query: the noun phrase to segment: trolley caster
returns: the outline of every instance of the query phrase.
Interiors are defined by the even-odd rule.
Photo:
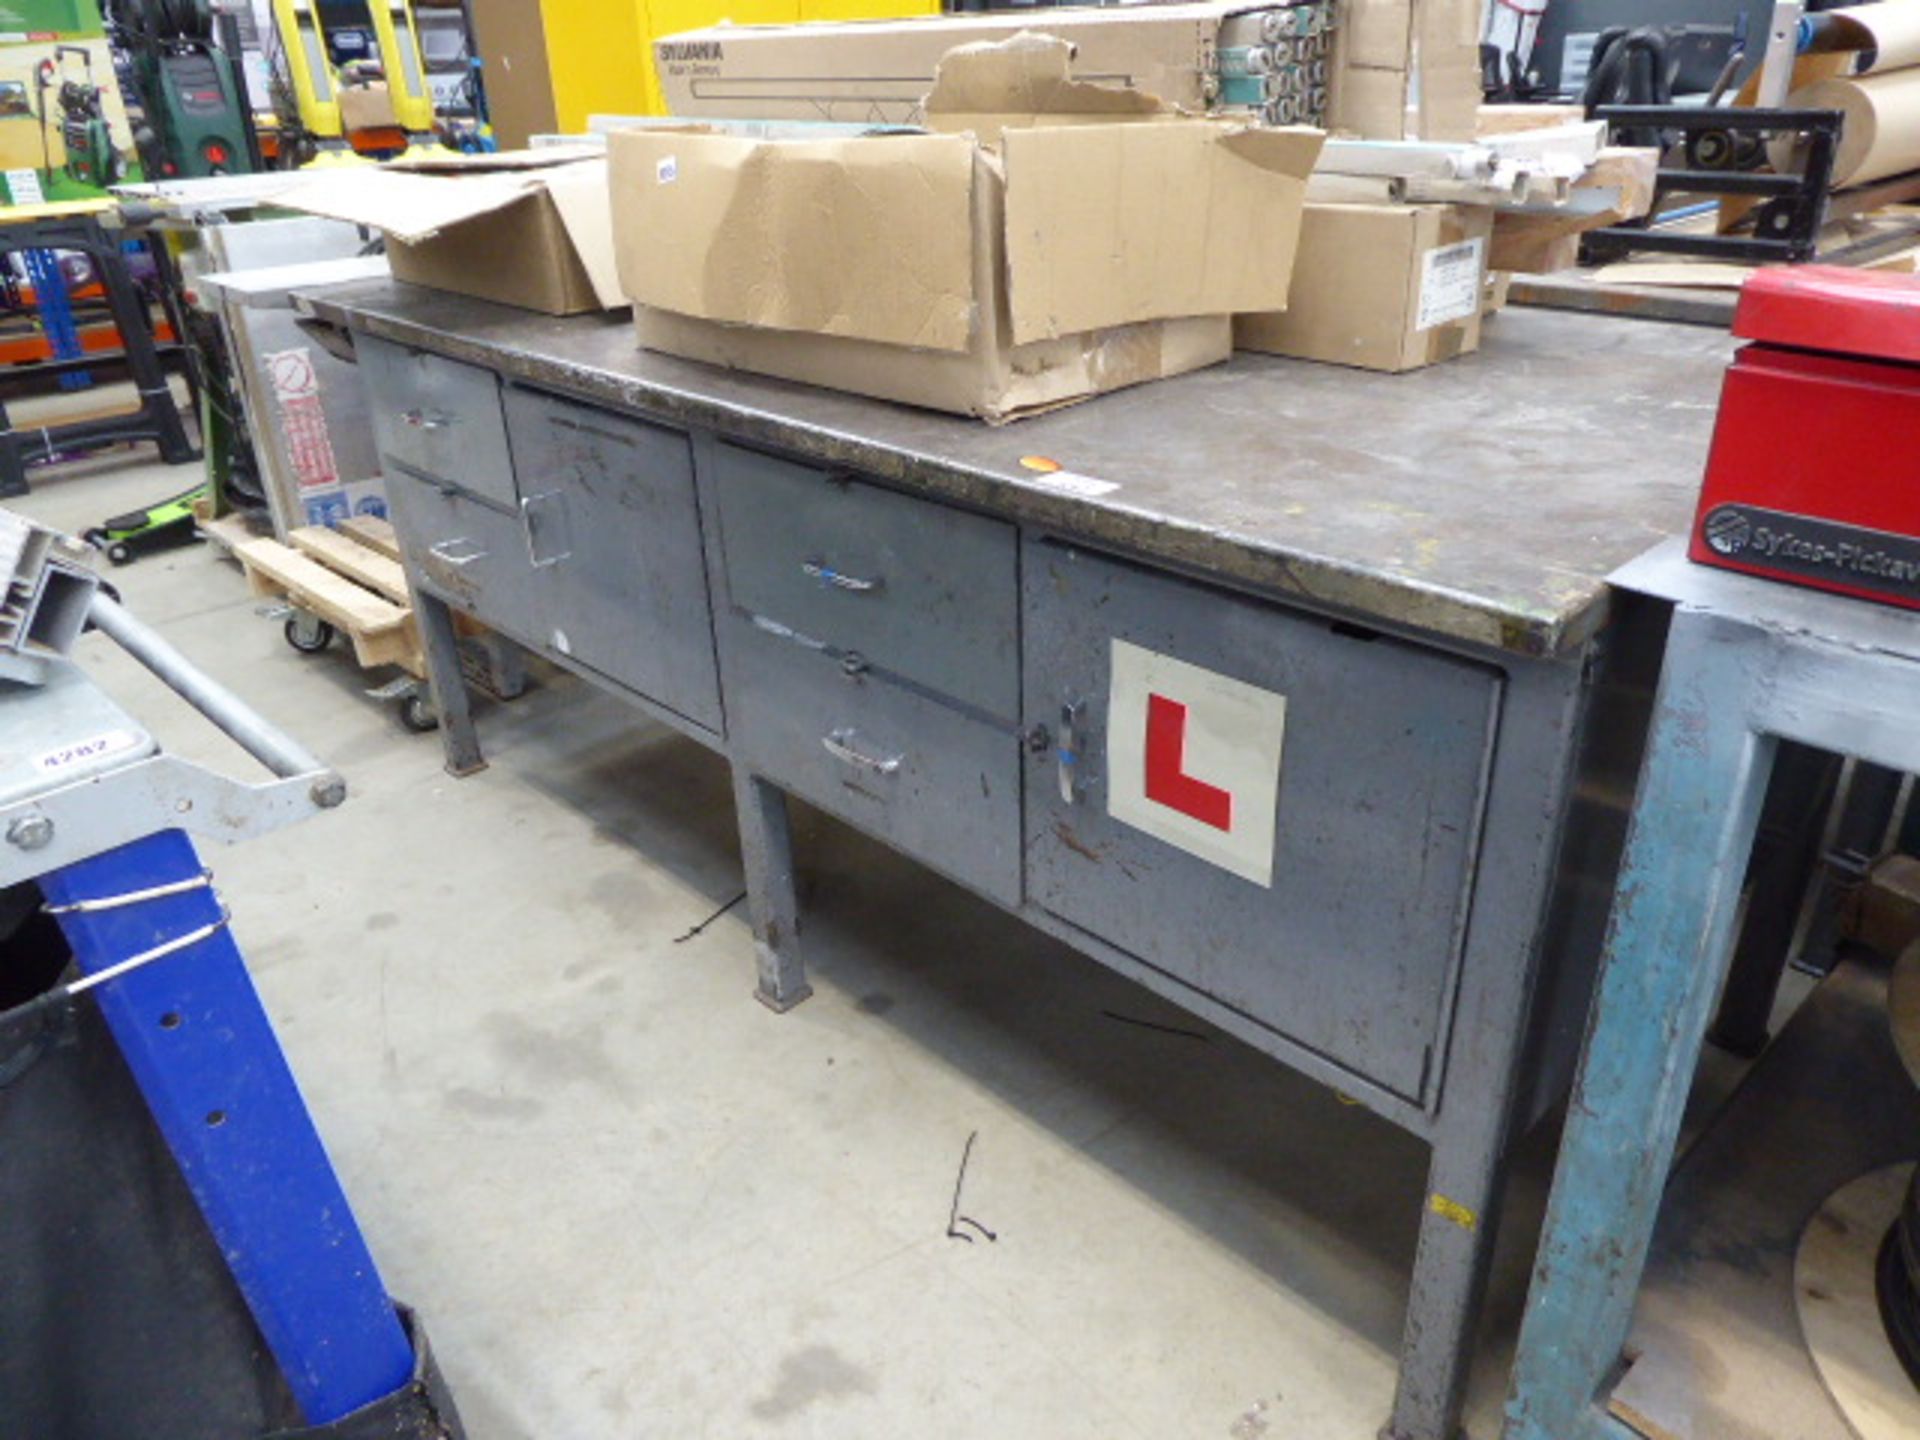
[[[309,655],[320,653],[327,649],[335,637],[335,629],[331,624],[310,614],[297,611],[285,621],[284,632],[287,643],[299,653]]]
[[[413,733],[427,733],[437,730],[441,724],[438,713],[430,695],[419,690],[406,696],[401,702],[399,708],[399,718],[404,728]]]
[[[116,566],[123,566],[131,563],[135,556],[131,548],[125,542],[113,542],[106,547],[105,553],[110,563]]]

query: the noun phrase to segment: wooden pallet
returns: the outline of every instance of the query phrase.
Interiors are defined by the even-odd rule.
[[[290,532],[291,547],[267,538],[241,539],[231,547],[256,595],[281,598],[323,620],[351,640],[357,661],[364,668],[396,664],[417,680],[425,677],[425,664],[404,572],[396,559],[346,532],[320,527],[304,527]]]

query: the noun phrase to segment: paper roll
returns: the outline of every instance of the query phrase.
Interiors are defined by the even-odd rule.
[[[1795,91],[1787,102],[1791,109],[1839,109],[1845,118],[1833,176],[1834,187],[1865,183],[1920,168],[1920,69],[1906,69],[1862,77],[1825,79]],[[1785,172],[1796,168],[1793,140],[1779,140],[1768,146],[1773,168]]]
[[[1826,13],[1825,20],[1839,36],[1845,37],[1849,48],[1873,52],[1862,73],[1875,74],[1920,64],[1920,0],[1884,0],[1877,3]]]

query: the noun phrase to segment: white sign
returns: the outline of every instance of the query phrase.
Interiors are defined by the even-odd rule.
[[[30,168],[5,170],[4,175],[8,194],[13,205],[43,204],[44,195],[38,173]]]
[[[1110,816],[1260,886],[1270,888],[1286,705],[1284,696],[1115,638],[1112,642],[1107,755],[1108,808]]]
[[[1423,331],[1451,322],[1471,318],[1483,304],[1482,285],[1485,239],[1475,238],[1452,245],[1435,248],[1424,257],[1416,329]]]
[[[1120,488],[1118,483],[1066,470],[1056,470],[1033,475],[1029,482],[1037,486],[1082,498],[1098,498],[1112,493]]]

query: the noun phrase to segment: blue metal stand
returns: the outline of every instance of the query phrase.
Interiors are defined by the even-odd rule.
[[[209,926],[207,938],[99,985],[94,992],[126,1060],[309,1425],[327,1424],[400,1390],[413,1375],[414,1355],[232,938],[190,839],[168,830],[43,875],[37,883],[58,916],[80,970],[87,976]],[[177,885],[178,892],[95,911],[60,908]]]
[[[1920,620],[1908,613],[1692,565],[1677,546],[1666,546],[1614,576],[1614,584],[1675,603],[1655,714],[1612,913],[1588,1038],[1570,1109],[1515,1368],[1505,1432],[1508,1440],[1628,1440],[1635,1434],[1606,1411],[1708,1021],[1726,973],[1741,881],[1779,741],[1788,740],[1910,772],[1920,768]]]

